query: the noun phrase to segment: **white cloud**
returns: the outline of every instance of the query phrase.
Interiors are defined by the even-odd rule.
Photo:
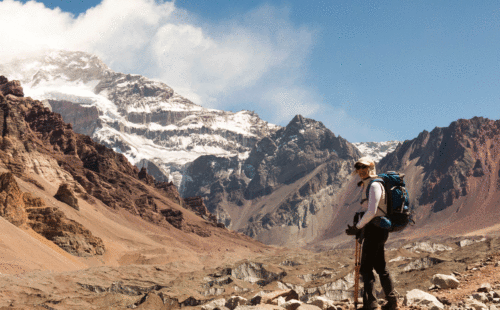
[[[346,122],[347,116],[343,110],[334,110],[321,100],[320,95],[304,82],[311,50],[314,46],[317,30],[295,25],[291,20],[288,10],[265,5],[245,14],[218,23],[200,22],[197,17],[176,7],[175,3],[150,0],[104,0],[97,6],[78,16],[55,9],[46,8],[43,4],[32,1],[25,4],[12,0],[0,1],[0,27],[4,30],[0,39],[0,61],[4,62],[13,57],[46,49],[80,50],[96,54],[115,71],[139,74],[164,81],[179,93],[204,106],[228,110],[254,109],[264,119],[284,126],[297,114],[323,121],[335,133],[340,126],[352,126],[354,131],[365,126],[352,125],[357,121]]]

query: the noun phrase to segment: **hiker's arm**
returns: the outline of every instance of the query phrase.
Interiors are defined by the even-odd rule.
[[[360,221],[356,226],[356,227],[360,229],[362,228],[374,218],[377,212],[377,208],[379,204],[382,194],[382,185],[378,182],[373,182],[371,186],[370,186],[368,202],[368,209],[365,213]]]

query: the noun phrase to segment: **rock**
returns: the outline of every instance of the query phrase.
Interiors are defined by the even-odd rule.
[[[486,293],[480,292],[481,293],[476,293],[472,294],[472,298],[479,301],[483,303],[485,303],[489,302],[488,295],[487,297]]]
[[[500,267],[500,261],[497,261],[494,266],[496,267]]]
[[[493,298],[500,298],[500,294],[496,291],[492,291],[492,294]]]
[[[311,298],[310,298],[307,303],[318,307],[323,310],[326,310],[335,306],[333,301],[325,297],[319,296],[315,296]]]
[[[490,292],[492,288],[491,284],[487,283],[482,283],[484,284],[481,284],[480,288],[478,288],[477,292],[482,292],[486,293]]]
[[[473,299],[467,299],[465,302],[466,306],[470,308],[472,308],[476,310],[488,310],[488,306],[487,306],[483,303],[477,300]]]
[[[202,198],[198,196],[196,197],[190,197],[184,198],[184,207],[187,209],[192,211],[204,219],[215,224],[217,224],[217,220],[216,216],[210,213],[204,203]]]
[[[163,306],[163,302],[156,292],[151,292],[147,294],[138,302],[135,309],[139,310],[158,309]]]
[[[436,258],[428,257],[425,257],[417,259],[405,264],[399,265],[399,267],[403,267],[403,271],[421,270],[424,269],[428,268],[443,262],[444,261]]]
[[[463,247],[471,245],[475,243],[480,242],[486,241],[486,238],[482,238],[478,240],[469,239],[465,239],[457,242],[456,243],[459,247]]]
[[[415,289],[410,291],[405,295],[403,303],[406,306],[412,306],[412,305],[429,308],[431,310],[444,309],[444,305],[434,296],[432,295],[417,289]]]
[[[447,305],[448,306],[452,305],[451,301],[446,297],[437,297],[437,298],[443,305]]]
[[[247,299],[240,296],[231,296],[227,301],[225,305],[225,307],[226,307],[232,310],[241,305],[243,305],[247,304],[248,300]]]
[[[322,309],[314,305],[307,304],[303,304],[299,306],[296,310],[320,310]]]
[[[250,262],[244,262],[231,270],[231,277],[239,279],[248,282],[252,283],[256,283],[263,286],[274,281],[280,280],[282,278],[286,275],[286,272],[277,269],[277,273],[266,269],[264,265],[260,263]]]
[[[294,299],[291,299],[282,304],[281,307],[282,307],[288,310],[295,310],[301,306],[302,304],[303,303],[298,300]]]
[[[19,97],[24,97],[23,89],[19,81],[15,80],[9,82],[7,78],[3,76],[0,76],[0,92],[3,96],[12,95]]]
[[[69,184],[65,183],[62,183],[59,187],[58,191],[54,197],[60,201],[65,203],[73,208],[77,210],[79,210],[78,200],[71,189]]]
[[[226,303],[226,300],[223,298],[221,298],[213,301],[207,304],[202,306],[201,309],[204,310],[215,310],[213,309],[224,307]]]
[[[459,282],[454,276],[448,275],[439,274],[435,274],[432,279],[431,282],[435,285],[442,289],[447,289],[451,288],[455,289],[459,286]]]
[[[274,304],[272,301],[280,297],[282,297],[287,301],[294,300],[298,300],[299,298],[297,292],[291,289],[287,290],[284,290],[276,291],[263,295],[262,298],[261,303]]]
[[[494,305],[490,305],[489,308],[489,310],[497,310],[498,308]]]
[[[247,305],[238,306],[235,310],[284,310],[284,308],[278,306],[262,304],[262,305],[249,306]]]
[[[421,251],[432,253],[439,251],[449,251],[453,249],[452,247],[441,244],[437,244],[426,241],[427,242],[417,242],[404,246],[403,248],[408,250],[412,252]]]
[[[14,176],[11,172],[7,172],[0,175],[0,215],[10,222],[16,226],[22,226],[26,224],[28,220],[28,217],[25,208],[25,204],[23,200],[23,194],[20,189]]]
[[[81,224],[66,217],[63,212],[55,208],[46,206],[38,208],[29,208],[29,224],[33,230],[48,239],[52,241],[68,253],[82,257],[104,254],[105,250],[103,240],[95,236]]]
[[[138,178],[146,183],[146,184],[153,185],[155,184],[155,180],[153,176],[152,176],[147,173],[147,169],[146,167],[142,167],[138,174]]]
[[[283,305],[286,301],[284,297],[281,296],[276,299],[275,300],[277,305],[279,306]]]

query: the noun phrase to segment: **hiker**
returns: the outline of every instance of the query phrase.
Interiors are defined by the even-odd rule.
[[[366,211],[355,226],[348,226],[346,233],[349,235],[356,235],[357,238],[363,239],[360,272],[364,283],[363,300],[363,309],[367,310],[378,309],[378,304],[374,288],[375,279],[373,269],[378,273],[380,280],[387,302],[382,308],[384,310],[394,310],[398,309],[396,292],[394,290],[393,282],[388,271],[386,266],[384,245],[388,238],[389,231],[375,225],[372,221],[377,217],[384,216],[387,212],[387,207],[384,188],[382,184],[378,182],[374,182],[370,187],[368,197],[366,197],[366,191],[362,190],[362,207]],[[355,173],[357,173],[361,180],[358,185],[366,189],[371,180],[377,177],[374,161],[368,157],[361,157],[355,164]]]

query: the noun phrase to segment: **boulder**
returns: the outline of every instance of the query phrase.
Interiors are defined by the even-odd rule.
[[[279,297],[283,297],[286,301],[294,300],[298,300],[299,298],[298,294],[294,290],[290,289],[286,290],[280,290],[265,294],[262,296],[261,303],[273,304],[271,302]]]
[[[229,309],[233,310],[237,307],[241,305],[246,305],[248,301],[247,299],[240,296],[231,296],[227,301],[225,305],[225,307],[229,308]]]
[[[73,193],[73,192],[70,187],[70,185],[66,183],[62,183],[59,187],[58,191],[54,197],[58,200],[65,203],[73,208],[77,210],[79,210],[78,200]]]
[[[441,274],[435,274],[432,279],[431,282],[438,287],[442,289],[447,289],[451,288],[455,289],[459,286],[459,282],[454,276]]]
[[[296,310],[321,310],[320,308],[314,305],[307,304],[303,304],[299,306]]]
[[[201,309],[204,310],[210,310],[219,309],[223,307],[225,307],[226,302],[227,301],[223,298],[220,299],[214,300],[207,304],[202,306]]]
[[[325,297],[321,296],[315,296],[311,298],[310,298],[308,302],[307,303],[318,307],[323,310],[331,309],[335,307],[335,305],[333,301]]]
[[[278,307],[280,306],[261,304],[263,305],[257,305],[253,306],[245,305],[239,306],[234,310],[283,310],[286,308]]]
[[[429,310],[433,310],[444,309],[444,305],[434,296],[418,289],[415,289],[410,291],[405,295],[403,303],[406,306],[416,306],[425,307],[429,309]]]
[[[478,288],[477,292],[482,292],[486,293],[491,291],[492,287],[491,284],[487,283],[482,283],[484,284],[481,284],[480,288]]]
[[[298,300],[294,299],[291,299],[280,305],[282,307],[288,310],[295,310],[301,306],[302,304],[303,303]]]
[[[477,300],[473,299],[467,299],[465,302],[467,308],[472,308],[476,310],[488,310],[488,306],[481,302]]]
[[[488,303],[489,301],[489,299],[486,293],[480,292],[478,293],[476,293],[472,294],[472,298],[479,301],[483,303]]]

